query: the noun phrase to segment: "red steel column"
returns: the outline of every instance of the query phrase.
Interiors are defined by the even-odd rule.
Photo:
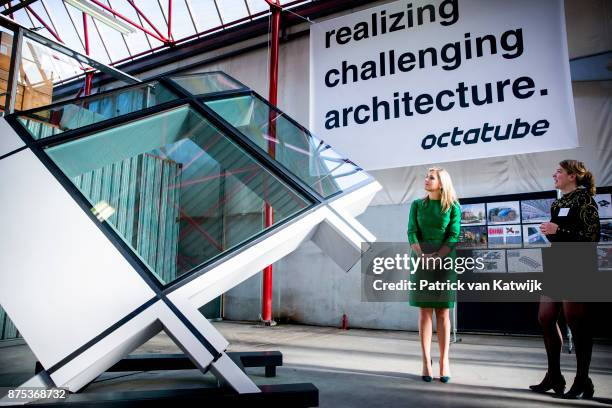
[[[84,35],[85,51],[87,56],[91,55],[90,54],[89,38],[88,27],[87,14],[83,12],[83,23]],[[91,89],[93,77],[93,72],[86,72],[85,77],[85,81],[84,96],[87,96],[91,94]]]
[[[272,15],[271,18],[271,46],[269,70],[269,101],[273,106],[277,106],[278,74],[279,40],[281,13],[281,8],[278,0],[271,1],[265,0],[269,3]],[[268,265],[263,272],[262,314],[262,319],[265,324],[270,325],[274,324],[272,317],[272,265]],[[275,144],[273,140],[276,136],[275,112],[269,111],[269,136],[272,139],[268,141],[268,152],[273,159],[275,156]],[[274,212],[272,206],[266,201],[265,206],[264,222],[266,228],[270,226],[274,223]]]
[[[167,37],[169,42],[173,42],[172,31],[172,0],[168,0],[168,22],[167,26],[168,30],[168,34]]]

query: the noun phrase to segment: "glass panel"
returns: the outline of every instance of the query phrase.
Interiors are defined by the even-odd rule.
[[[172,80],[176,82],[187,91],[195,95],[205,94],[224,91],[229,91],[241,89],[245,89],[244,86],[230,77],[220,72],[213,72],[209,73],[201,73],[189,75],[171,77]]]
[[[179,40],[197,33],[197,28],[195,27],[190,15],[189,10],[185,1],[174,1],[172,5],[172,35],[175,40]],[[166,6],[164,10],[167,10],[168,0],[162,5]]]
[[[244,0],[217,0],[217,3],[222,20],[224,24],[227,24],[248,16],[249,15],[245,4]]]
[[[274,158],[322,196],[326,197],[369,179],[368,175],[352,162],[337,153],[327,144],[313,136],[307,131],[297,126],[282,113],[272,108],[268,103],[254,95],[248,95],[219,100],[204,102],[211,108],[261,148],[269,154],[271,147],[274,151]]]
[[[84,78],[84,70],[92,70],[90,66],[81,63],[59,52],[47,47],[28,38],[24,38],[21,53],[19,80],[19,86],[17,98],[16,110],[27,110],[51,104],[57,98],[56,94],[61,93],[61,86],[79,77]],[[71,98],[75,95],[66,95]]]
[[[264,1],[263,2],[258,0],[247,0],[247,3],[249,7],[249,10],[252,15],[257,13],[269,11],[270,8],[268,4]]]
[[[186,3],[191,11],[191,16],[195,21],[198,33],[218,27],[222,25],[214,0],[185,0]]]
[[[42,109],[17,118],[24,125],[35,139],[40,139],[117,117],[177,99],[175,95],[161,84],[156,82],[152,82],[102,95],[85,98],[59,105],[52,108]]]
[[[100,133],[45,149],[50,157],[90,201],[94,213],[101,220],[107,221],[148,266],[161,282],[168,283],[198,266],[264,231],[263,221],[264,201],[269,202],[274,209],[274,223],[279,223],[312,204],[265,169],[234,142],[189,107],[184,106],[105,130]]]
[[[161,9],[163,3],[167,5],[168,0],[159,1],[151,0],[134,0],[135,4],[152,23],[155,27],[165,35],[167,25],[165,16]],[[141,17],[135,17],[135,21],[139,23],[145,27],[150,28],[145,19]],[[164,44],[149,36],[153,43],[153,48]],[[114,3],[123,3],[126,7],[128,2],[125,0],[121,0]]]

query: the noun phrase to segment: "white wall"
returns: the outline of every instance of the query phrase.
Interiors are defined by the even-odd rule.
[[[451,173],[460,196],[465,197],[505,194],[549,190],[553,188],[551,176],[558,162],[566,158],[576,158],[584,161],[593,171],[599,185],[612,185],[612,82],[574,83],[573,88],[579,136],[581,147],[569,150],[446,163],[442,163]],[[274,265],[274,317],[312,324],[327,325],[340,325],[342,313],[348,313],[350,326],[417,330],[416,310],[405,303],[360,303],[359,273],[357,266],[347,273],[341,270],[314,245],[309,244]],[[383,186],[383,190],[376,196],[372,204],[359,220],[382,241],[405,241],[409,202],[422,195],[422,180],[426,166],[415,166],[370,172]],[[604,0],[567,0],[566,15],[570,58],[612,50],[612,2]],[[305,126],[308,122],[309,90],[308,35],[304,35],[280,47],[279,107]],[[237,78],[267,98],[268,51],[266,47],[212,63],[204,63],[192,72],[197,72],[220,69]],[[225,295],[225,317],[229,319],[257,320],[261,302],[261,276],[257,275]],[[144,77],[207,60],[241,48],[266,41],[264,36],[209,53],[181,61],[153,72],[147,73]],[[306,24],[292,28],[289,33],[307,30]],[[386,3],[382,1],[368,6]]]

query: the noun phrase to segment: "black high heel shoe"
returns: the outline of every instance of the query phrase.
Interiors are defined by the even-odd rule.
[[[552,376],[547,372],[544,378],[540,384],[534,385],[530,385],[529,387],[532,391],[540,393],[545,393],[552,389],[557,396],[563,396],[566,384],[564,377],[560,374],[557,376]]]
[[[448,375],[445,376],[441,375],[440,376],[440,380],[442,383],[446,383],[450,382],[451,377]]]
[[[422,375],[421,377],[423,381],[427,382],[431,382],[433,381],[433,377],[429,375]],[[430,361],[430,365],[434,364],[433,363],[431,359]]]
[[[587,377],[587,380],[579,380],[575,379],[569,391],[563,395],[563,399],[580,399],[578,398],[587,399],[592,399],[594,395],[594,386],[591,379]]]

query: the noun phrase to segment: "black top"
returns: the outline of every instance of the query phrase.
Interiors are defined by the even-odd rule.
[[[563,195],[562,197],[554,201],[551,207],[551,222],[557,224],[559,227],[556,234],[546,236],[552,242],[598,242],[600,238],[600,223],[599,219],[598,208],[594,199],[585,188],[579,187],[573,191]]]
[[[554,201],[551,207],[551,222],[559,225],[556,234],[546,235],[552,244],[550,248],[544,248],[542,253],[543,257],[544,273],[542,277],[544,294],[558,301],[565,300],[570,301],[583,302],[601,298],[602,294],[597,292],[602,288],[609,292],[609,286],[599,282],[604,274],[598,274],[596,245],[600,237],[600,225],[598,209],[594,199],[585,188],[580,187]]]

